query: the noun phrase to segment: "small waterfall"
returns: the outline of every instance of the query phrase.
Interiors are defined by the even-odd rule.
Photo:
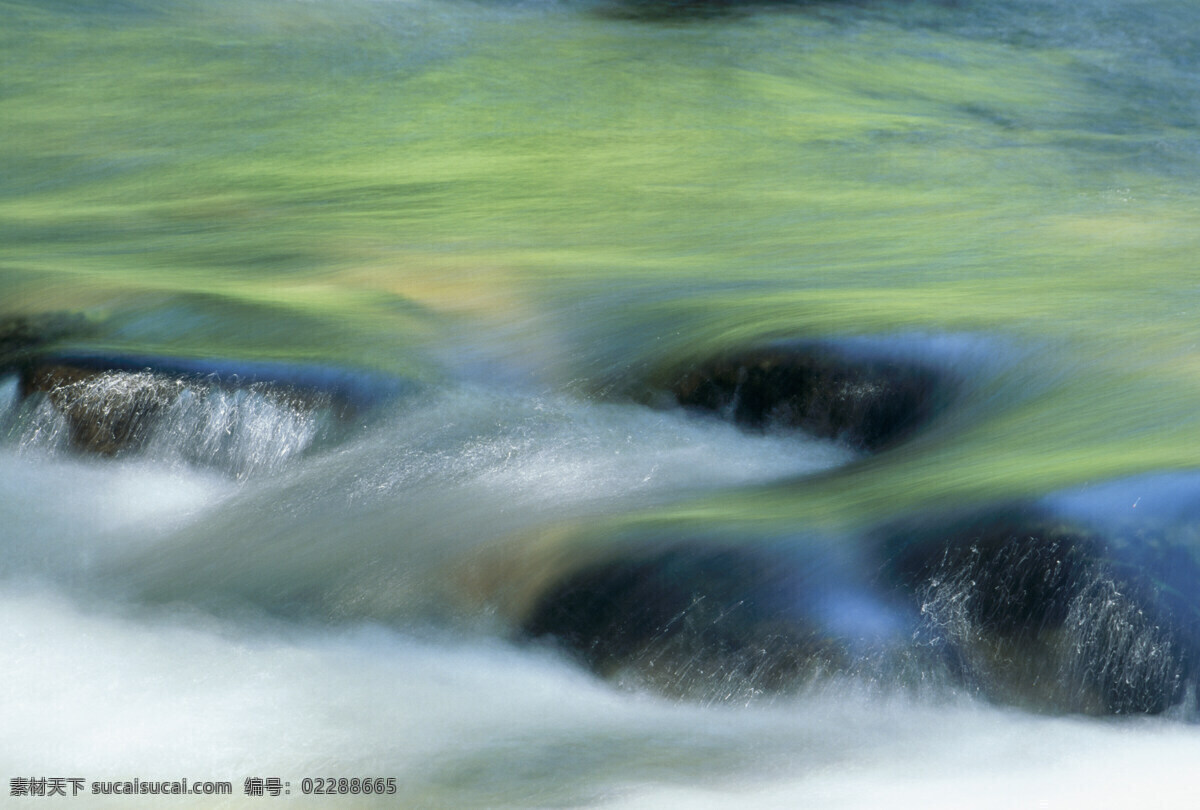
[[[227,390],[214,385],[202,389],[188,388],[163,412],[158,428],[152,432],[146,450],[150,456],[164,460],[183,459],[190,463],[223,468],[240,477],[253,472],[279,469],[333,429],[333,404],[327,395],[304,396],[290,391],[274,391],[260,384],[255,384],[246,389]]]
[[[244,385],[215,378],[124,370],[93,371],[53,366],[30,375],[23,383],[11,376],[0,389],[1,424],[8,440],[24,451],[59,453],[71,451],[110,457],[138,456],[171,465],[192,465],[218,469],[237,478],[278,469],[333,432],[339,419],[336,404],[329,394],[260,382]]]

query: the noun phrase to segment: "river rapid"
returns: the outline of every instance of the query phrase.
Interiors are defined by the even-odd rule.
[[[1200,410],[1200,7],[1183,0],[773,2],[352,0],[188,0],[88,2],[0,0],[0,777],[85,779],[86,804],[212,806],[255,804],[430,807],[1186,807],[1193,800],[1200,638]],[[842,398],[918,389],[919,420],[880,442],[773,411],[761,425],[738,419],[755,375],[827,362]],[[1033,641],[978,606],[985,589],[1007,610],[1079,560],[1068,601],[1037,609]],[[92,796],[91,781],[175,780],[231,782],[231,797]],[[682,631],[670,615],[641,640],[639,583],[682,582],[685,614],[714,628]],[[772,647],[805,621],[847,642],[840,654],[796,661]],[[304,796],[304,779],[395,779],[394,795]],[[629,608],[608,622],[570,612],[589,586]],[[773,616],[739,624],[744,604],[777,605],[793,626],[777,633]],[[253,777],[288,783],[280,798],[244,795]],[[1019,545],[989,550],[990,525]]]

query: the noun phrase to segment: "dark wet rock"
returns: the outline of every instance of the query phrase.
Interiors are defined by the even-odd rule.
[[[941,648],[956,664],[963,683],[995,701],[1049,711],[1122,714],[1161,713],[1185,700],[1197,650],[1195,609],[1162,589],[1160,576],[1185,577],[1193,589],[1200,584],[1200,569],[1193,558],[1159,559],[1173,571],[1164,570],[1143,556],[1137,564],[1129,552],[1143,540],[1128,544],[1118,536],[1063,519],[1032,504],[931,521],[907,521],[882,530],[883,584],[911,595],[923,615],[916,643]]]
[[[264,392],[275,392],[304,402],[327,398],[347,416],[363,412],[410,389],[410,385],[404,381],[365,371],[311,364],[213,358],[194,358],[148,355],[75,352],[46,354],[29,366],[31,371],[46,367],[70,368],[81,374],[94,373],[150,373],[161,377],[179,380],[187,384],[215,385],[228,390],[256,388]]]
[[[66,313],[48,313],[40,315],[12,315],[0,317],[0,370],[16,368],[30,361],[35,354],[65,338],[79,336],[89,332],[89,323],[82,315]]]
[[[1023,515],[1015,506],[1013,510],[971,517],[947,526],[902,525],[888,530],[887,576],[909,589],[918,590],[947,577],[970,575],[975,593],[971,595],[972,620],[992,632],[1017,636],[1031,629],[1060,624],[1065,620],[1071,595],[1078,590],[1103,550],[1099,539],[1039,515]]]
[[[256,405],[274,409],[274,424],[265,425],[267,430],[275,433],[297,427],[286,423],[310,420],[312,414],[331,407],[330,398],[318,391],[294,389],[281,385],[245,382],[223,383],[213,376],[182,375],[149,368],[130,370],[54,362],[29,366],[21,378],[20,396],[25,401],[43,399],[66,421],[68,445],[75,451],[110,456],[140,452],[159,433],[190,430],[195,436],[162,437],[166,443],[227,443],[220,435],[234,436],[236,430],[245,433],[244,427]]]
[[[359,420],[373,405],[402,388],[397,381],[323,367],[121,356],[57,355],[28,360],[21,371],[17,411],[8,429],[22,444],[69,448],[77,452],[113,456],[151,451],[165,460],[194,462],[221,467],[239,475],[251,470],[276,467],[341,426]]]
[[[848,676],[895,688],[943,688],[1041,712],[1131,715],[1193,710],[1200,657],[1200,528],[1193,524],[1090,524],[1035,502],[899,520],[854,537],[719,545],[682,541],[665,550],[628,554],[562,576],[541,595],[521,626],[525,637],[552,639],[601,676],[703,699],[794,691],[817,679]]]
[[[184,391],[184,382],[150,372],[100,372],[62,365],[31,367],[21,379],[21,397],[27,398],[41,394],[65,417],[69,430],[69,443],[75,450],[108,455],[140,449],[148,437],[155,417],[173,403]]]
[[[884,352],[821,343],[782,345],[729,353],[693,367],[677,377],[669,386],[678,402],[688,408],[717,414],[745,427],[758,430],[788,428],[802,430],[817,437],[836,438],[860,450],[876,452],[908,438],[945,407],[952,395],[952,382],[946,372]]]
[[[740,698],[766,691],[777,692],[795,688],[824,674],[849,671],[873,652],[887,647],[904,626],[892,607],[872,598],[845,568],[819,555],[688,543],[653,553],[598,564],[569,576],[542,596],[524,622],[522,632],[529,638],[551,638],[601,676],[649,684],[668,693],[711,699]]]

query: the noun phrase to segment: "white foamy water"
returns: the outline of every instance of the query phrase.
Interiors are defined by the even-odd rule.
[[[328,397],[307,401],[273,393],[260,387],[231,391],[213,387],[205,391],[188,390],[167,408],[161,417],[161,427],[153,432],[145,448],[148,456],[166,461],[181,459],[189,463],[226,469],[240,477],[263,471],[278,470],[307,450],[333,422]]]
[[[195,466],[216,469],[237,477],[278,470],[310,448],[322,436],[334,429],[331,397],[322,394],[304,395],[259,384],[228,388],[213,381],[179,378],[151,372],[107,371],[78,381],[58,383],[52,393],[36,392],[21,402],[15,376],[5,381],[0,392],[0,435],[8,433],[9,442],[29,452],[64,454],[75,444],[100,452],[151,459],[167,466]]]
[[[142,461],[115,463],[60,457],[34,457],[9,449],[0,449],[0,530],[6,569],[17,567],[50,575],[67,574],[119,550],[140,546],[154,537],[182,527],[218,505],[236,489],[229,481],[209,473],[181,471]]]
[[[808,475],[856,459],[844,447],[799,436],[755,437],[715,420],[554,396],[523,398],[467,387],[396,403],[391,414],[347,442],[240,481],[214,471],[147,458],[99,459],[8,448],[0,458],[0,548],[6,561],[0,581],[0,646],[6,658],[0,698],[0,767],[12,777],[80,777],[86,780],[176,779],[229,781],[233,797],[173,797],[179,806],[236,806],[272,801],[242,795],[246,777],[277,777],[290,783],[290,804],[298,802],[303,778],[396,778],[395,797],[311,798],[344,806],[491,807],[1072,807],[1185,806],[1200,740],[1193,727],[1166,719],[1115,722],[1038,716],[990,707],[949,691],[923,696],[889,694],[880,684],[834,682],[797,697],[707,706],[619,688],[538,647],[520,646],[471,613],[481,602],[461,575],[481,550],[520,546],[557,521],[597,519],[702,493]],[[158,806],[164,799],[87,796],[78,805]]]
[[[385,806],[526,807],[574,806],[726,808],[1185,807],[1191,799],[1200,738],[1191,727],[1155,720],[1116,723],[1043,718],[963,702],[932,703],[836,685],[809,696],[756,705],[704,707],[615,690],[562,661],[493,641],[411,635],[369,624],[329,630],[265,623],[228,624],[188,613],[148,614],[80,605],[53,593],[9,586],[0,597],[0,642],[7,655],[6,676],[0,690],[0,761],[5,773],[111,779],[230,780],[236,793],[229,801],[177,799],[186,806],[239,805],[265,801],[241,795],[245,777],[276,776],[291,782],[293,804],[304,777],[386,776],[397,779],[398,796],[376,802]],[[348,807],[371,803],[366,797],[322,798]],[[112,806],[150,806],[149,799],[112,798]]]
[[[855,458],[829,441],[748,435],[715,420],[551,397],[530,400],[465,389],[398,404],[396,413],[355,440],[241,483],[212,471],[147,459],[94,459],[8,448],[0,456],[0,644],[5,660],[0,699],[0,765],[7,776],[219,780],[233,783],[233,799],[179,798],[180,806],[208,807],[269,801],[241,796],[244,778],[276,776],[291,782],[294,797],[304,777],[391,777],[401,799],[321,799],[346,806],[505,807],[575,806],[725,808],[1187,807],[1200,743],[1195,727],[1166,720],[1121,721],[1041,718],[943,695],[917,700],[843,684],[791,700],[707,707],[622,691],[565,660],[462,628],[458,572],[476,551],[558,519],[603,515],[704,492],[810,474]],[[155,806],[155,800],[86,797],[78,805]]]
[[[277,475],[248,480],[222,507],[174,532],[136,530],[143,538],[131,552],[110,558],[103,575],[110,586],[133,589],[152,600],[248,603],[273,610],[401,621],[462,615],[461,601],[476,606],[481,593],[462,587],[463,568],[480,552],[523,542],[550,523],[616,514],[710,491],[805,475],[855,460],[856,454],[834,443],[799,436],[769,437],[749,435],[719,421],[628,405],[593,404],[564,397],[523,398],[464,388],[397,403],[393,414],[355,439],[298,463]]]
[[[376,487],[399,490],[427,480],[452,480],[512,504],[577,507],[586,502],[743,485],[814,473],[854,461],[858,454],[837,443],[801,435],[774,436],[750,434],[718,419],[691,416],[679,410],[657,411],[636,405],[587,403],[558,395],[528,398],[499,395],[484,390],[468,389],[441,394],[405,410],[394,426],[393,442],[373,467]]]

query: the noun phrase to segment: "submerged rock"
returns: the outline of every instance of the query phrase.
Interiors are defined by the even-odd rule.
[[[651,685],[668,693],[708,699],[739,699],[762,692],[786,691],[821,675],[849,672],[893,645],[896,631],[905,627],[895,607],[875,598],[853,572],[827,555],[793,550],[734,548],[691,541],[644,555],[597,564],[568,576],[539,599],[521,627],[528,638],[551,638],[601,676]]]
[[[1061,518],[1032,504],[930,522],[905,522],[881,530],[884,581],[917,599],[923,619],[916,640],[945,650],[955,661],[963,684],[994,700],[1048,711],[1122,714],[1162,712],[1184,700],[1198,651],[1195,607],[1161,587],[1163,575],[1183,576],[1200,587],[1200,566],[1186,552],[1169,562],[1166,556],[1156,562],[1131,550],[1156,542],[1145,536],[1124,537]],[[1171,573],[1159,567],[1163,562],[1174,567]]]
[[[1198,534],[1195,526],[1145,527],[1130,532],[1110,525],[1091,526],[1035,503],[890,523],[852,539],[728,546],[680,543],[667,550],[615,559],[569,574],[547,589],[526,617],[522,629],[527,638],[552,638],[602,676],[641,683],[672,693],[711,698],[794,691],[818,678],[850,676],[897,688],[937,687],[968,692],[1002,704],[1053,713],[1158,714],[1194,703],[1200,651]]]
[[[668,386],[678,402],[688,408],[714,413],[753,430],[796,428],[818,437],[838,439],[857,449],[875,453],[905,439],[930,421],[947,403],[952,393],[952,383],[947,373],[925,364],[876,349],[827,343],[777,345],[726,354],[695,366],[676,377]]]
[[[118,372],[109,374],[56,365],[35,367],[22,377],[21,395],[24,399],[43,393],[55,410],[62,414],[68,424],[68,442],[75,450],[110,455],[124,451],[140,449],[145,443],[155,416],[176,400],[183,390],[183,382],[147,372]]]
[[[167,460],[217,466],[235,474],[276,467],[328,434],[337,424],[349,422],[382,397],[399,389],[396,382],[338,370],[156,358],[82,355],[45,357],[26,361],[21,373],[16,421],[9,429],[23,445],[64,446],[76,452],[113,456],[145,453]]]

